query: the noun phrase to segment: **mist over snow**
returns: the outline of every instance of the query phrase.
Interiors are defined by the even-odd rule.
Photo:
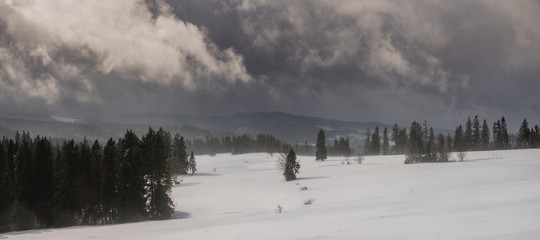
[[[78,119],[111,113],[174,113],[212,115],[259,111],[276,111],[353,121],[374,121],[407,125],[414,120],[426,120],[436,127],[452,128],[474,115],[493,121],[504,115],[515,129],[525,116],[532,122],[540,122],[539,88],[540,36],[540,4],[535,0],[499,1],[480,0],[468,1],[419,0],[399,1],[357,1],[353,0],[325,1],[244,0],[172,1],[158,0],[107,2],[85,0],[73,1],[1,0],[0,5],[0,108],[3,113],[18,112],[38,113]]]

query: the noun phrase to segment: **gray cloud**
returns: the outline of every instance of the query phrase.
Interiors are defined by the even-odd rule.
[[[352,120],[394,122],[406,124],[413,120],[427,120],[442,127],[451,127],[475,113],[492,121],[504,115],[516,124],[524,117],[531,118],[530,122],[540,122],[538,90],[540,86],[540,29],[536,26],[540,20],[540,3],[523,0],[503,2],[485,0],[467,1],[420,0],[400,1],[353,1],[219,0],[197,1],[148,1],[142,2],[110,2],[78,1],[69,3],[52,1],[10,1],[0,4],[0,98],[5,105],[21,109],[74,113],[78,112],[146,111],[218,114],[241,111],[283,111]]]

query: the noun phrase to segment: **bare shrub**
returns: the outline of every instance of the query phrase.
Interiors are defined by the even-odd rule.
[[[311,198],[308,199],[303,201],[304,205],[311,205],[315,200]]]
[[[305,186],[298,188],[302,191],[304,191],[308,190],[308,187],[307,186]]]
[[[282,212],[283,208],[279,205],[278,204],[275,210],[275,213],[278,214],[280,214]]]
[[[276,160],[275,161],[275,165],[279,170],[283,171],[285,170],[286,162],[286,155],[284,153],[280,153]]]

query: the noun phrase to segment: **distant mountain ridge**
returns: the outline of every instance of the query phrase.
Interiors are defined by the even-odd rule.
[[[350,138],[353,144],[360,144],[360,140],[364,138],[366,129],[373,129],[378,125],[381,131],[385,127],[392,127],[388,124],[373,122],[358,122],[337,120],[315,117],[297,115],[281,112],[246,112],[217,116],[201,116],[178,114],[161,114],[147,113],[125,114],[109,114],[86,119],[80,119],[69,117],[38,114],[0,114],[0,134],[11,135],[17,130],[22,131],[29,131],[33,135],[49,136],[55,138],[82,138],[86,136],[91,139],[106,139],[110,137],[120,137],[128,128],[143,133],[149,126],[156,127],[162,127],[173,133],[177,132],[190,138],[197,137],[249,134],[253,135],[261,133],[270,134],[287,143],[301,143],[305,142],[314,143],[318,130],[323,128],[329,141],[335,138],[342,137]]]
[[[235,134],[256,134],[260,133],[271,134],[284,141],[291,143],[301,143],[305,141],[314,142],[317,133],[320,128],[324,129],[328,138],[341,137],[347,137],[353,139],[359,139],[363,137],[367,128],[374,129],[377,125],[381,130],[385,127],[391,126],[383,123],[371,122],[359,122],[336,120],[317,117],[313,117],[297,115],[281,112],[245,112],[219,116],[197,116],[178,114],[152,114],[148,113],[144,114],[122,114],[106,115],[98,118],[98,121],[105,122],[121,122],[134,124],[191,125],[199,128],[223,132],[231,132]]]

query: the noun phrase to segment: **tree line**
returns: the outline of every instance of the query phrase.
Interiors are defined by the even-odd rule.
[[[39,228],[133,222],[150,219],[168,219],[173,215],[174,206],[170,195],[173,182],[172,175],[196,171],[195,160],[191,152],[191,159],[187,159],[186,147],[182,137],[177,134],[174,138],[161,128],[157,131],[150,128],[140,139],[132,130],[127,130],[124,136],[116,140],[111,138],[103,145],[98,141],[90,142],[86,139],[82,141],[66,140],[61,144],[53,145],[50,139],[38,136],[31,138],[29,133],[16,134],[15,139],[3,137],[0,145],[0,232]]]
[[[225,153],[240,154],[247,153],[266,152],[271,153],[278,152],[282,152],[286,149],[291,148],[287,144],[283,143],[272,135],[266,134],[259,134],[254,137],[245,133],[244,135],[234,136],[225,136],[220,138],[216,137],[211,137],[190,139],[186,139],[185,142],[187,149],[196,152],[201,155],[207,154],[211,156],[221,153]]]

